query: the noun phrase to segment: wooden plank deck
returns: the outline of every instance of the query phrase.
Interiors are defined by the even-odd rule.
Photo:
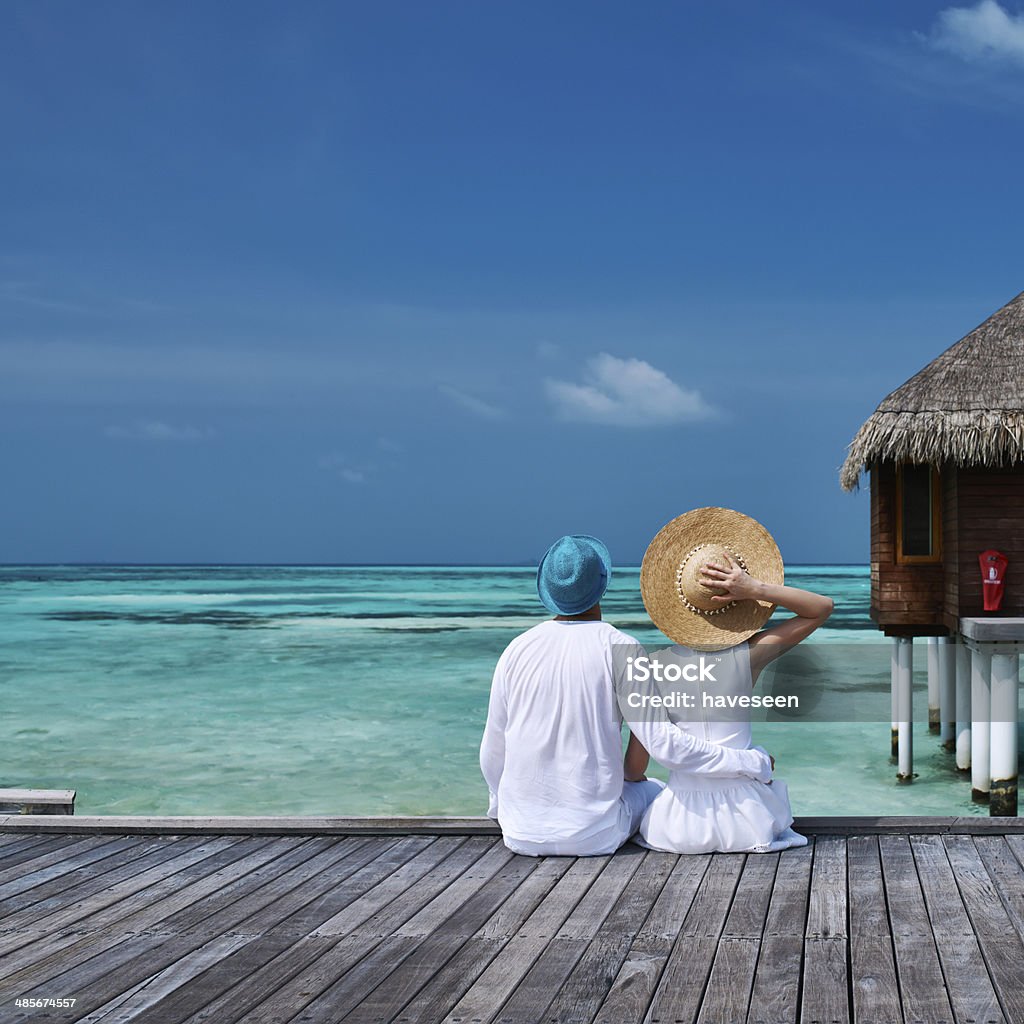
[[[136,831],[62,830],[17,815],[17,824],[0,824],[0,1022],[87,1021],[93,1024],[234,1022],[443,1022],[447,1024],[631,1024],[1016,1024],[1024,1020],[1024,825],[1020,819],[974,819],[974,831],[956,830],[957,819],[919,819],[917,832],[903,819],[800,821],[812,845],[775,854],[675,856],[627,846],[611,857],[528,859],[509,853],[487,821],[421,819],[403,833],[365,820],[339,832],[338,819],[266,832],[219,831],[216,819],[169,833],[167,821],[135,819]],[[74,1007],[17,1005],[25,999],[75,999]]]

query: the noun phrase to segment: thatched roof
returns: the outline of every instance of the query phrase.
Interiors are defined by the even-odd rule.
[[[885,398],[853,438],[840,474],[841,487],[849,491],[857,486],[862,468],[874,462],[899,462],[994,466],[1024,462],[1024,293],[1020,294]]]

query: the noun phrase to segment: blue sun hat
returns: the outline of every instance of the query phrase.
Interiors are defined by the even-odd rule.
[[[540,599],[547,609],[557,614],[566,615],[580,614],[597,604],[605,592],[611,577],[611,558],[607,547],[597,538],[587,535],[563,536],[549,548],[539,564],[537,575],[537,588]]]

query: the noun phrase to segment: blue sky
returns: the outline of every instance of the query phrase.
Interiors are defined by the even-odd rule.
[[[0,37],[0,437],[0,561],[531,562],[564,531],[601,535],[619,562],[635,562],[662,523],[695,505],[726,504],[762,519],[790,561],[867,561],[867,494],[842,494],[836,479],[847,442],[881,398],[1024,287],[1019,169],[1024,165],[1024,15],[998,3],[581,3],[58,3],[37,0],[4,4]]]

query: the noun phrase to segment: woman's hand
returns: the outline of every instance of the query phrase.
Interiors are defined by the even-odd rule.
[[[713,595],[711,601],[724,602],[740,600],[754,600],[758,599],[762,585],[760,581],[752,577],[726,553],[728,564],[724,566],[719,563],[708,563],[702,568],[701,581],[705,586],[721,589],[722,593]]]

